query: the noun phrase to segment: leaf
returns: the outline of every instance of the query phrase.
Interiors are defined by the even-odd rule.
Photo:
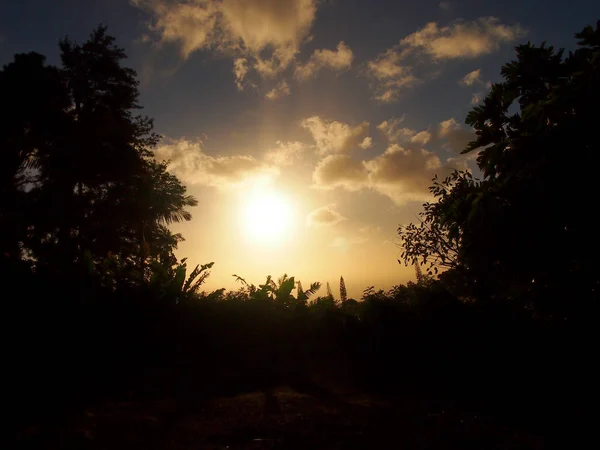
[[[172,285],[175,291],[180,292],[182,291],[182,287],[184,283],[186,275],[186,267],[183,263],[182,265],[178,266],[173,280]]]

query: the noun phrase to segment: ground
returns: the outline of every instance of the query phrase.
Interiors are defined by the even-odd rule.
[[[314,383],[281,383],[276,386],[238,393],[199,398],[195,395],[174,397],[169,395],[142,399],[131,393],[118,399],[102,401],[65,416],[41,418],[18,429],[13,449],[174,449],[266,449],[293,448],[304,449],[391,448],[414,449],[532,449],[543,448],[540,439],[471,412],[460,411],[447,404],[441,405],[404,395],[394,399],[331,388],[323,388]]]

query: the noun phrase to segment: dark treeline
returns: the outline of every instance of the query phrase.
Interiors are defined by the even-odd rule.
[[[481,179],[460,171],[432,185],[433,202],[425,204],[419,223],[401,227],[402,263],[415,264],[418,281],[383,291],[367,288],[360,299],[348,299],[342,278],[339,300],[317,283],[305,286],[287,275],[255,287],[239,277],[239,291],[202,291],[212,263],[189,270],[185,260],[178,262],[173,253],[182,236],[170,232],[169,223],[192,219],[187,208],[198,205],[178,179],[152,157],[158,141],[151,119],[139,114],[136,73],[122,65],[125,55],[101,26],[82,45],[67,39],[60,41],[61,67],[51,67],[39,53],[19,54],[0,71],[0,251],[4,307],[4,395],[11,422],[17,427],[45,417],[57,417],[109,398],[177,398],[183,411],[205,398],[273,388],[281,384],[322,397],[331,386],[397,398],[416,397],[434,409],[450,405],[488,415],[513,427],[537,433],[555,444],[560,437],[571,440],[578,426],[584,426],[591,400],[599,282],[597,226],[593,207],[597,194],[598,141],[595,128],[600,121],[600,27],[577,33],[578,49],[568,54],[547,45],[519,45],[515,59],[502,67],[502,79],[466,118],[478,135],[464,153],[477,152]]]

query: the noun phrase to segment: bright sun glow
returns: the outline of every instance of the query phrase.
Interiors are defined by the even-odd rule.
[[[244,229],[249,238],[255,241],[259,241],[265,243],[273,243],[281,241],[289,236],[292,228],[293,210],[289,200],[282,195],[274,191],[268,190],[268,191],[263,190],[252,193],[244,203],[242,220]]]

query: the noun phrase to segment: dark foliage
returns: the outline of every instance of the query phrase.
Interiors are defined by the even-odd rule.
[[[185,194],[185,187],[166,170],[166,164],[153,161],[153,148],[158,141],[150,118],[133,114],[139,109],[136,73],[120,65],[126,54],[100,26],[91,35],[88,41],[80,45],[66,38],[60,42],[62,68],[45,66],[45,57],[34,53],[18,56],[0,72],[0,88],[4,120],[0,124],[0,141],[2,174],[0,226],[2,265],[27,265],[37,273],[48,272],[58,275],[87,272],[94,275],[97,283],[106,287],[144,283],[150,277],[148,266],[158,260],[172,266],[172,252],[182,236],[173,235],[164,225],[192,218],[185,208],[196,205],[196,200]]]
[[[425,204],[421,223],[399,228],[404,248],[403,258],[405,263],[430,263],[430,270],[448,269],[445,279],[452,281],[458,294],[482,301],[517,302],[534,310],[535,314],[556,320],[586,318],[597,305],[600,280],[596,265],[599,245],[595,222],[588,214],[595,195],[595,177],[591,170],[598,164],[598,147],[594,124],[600,120],[597,104],[600,93],[600,29],[586,27],[577,37],[579,48],[565,57],[564,52],[544,44],[538,47],[529,44],[516,47],[517,58],[502,67],[502,82],[494,84],[487,97],[468,114],[466,122],[475,128],[478,137],[462,153],[478,152],[477,164],[483,175],[482,180],[476,180],[467,172],[458,172],[442,181],[435,180],[431,191],[438,201]]]

